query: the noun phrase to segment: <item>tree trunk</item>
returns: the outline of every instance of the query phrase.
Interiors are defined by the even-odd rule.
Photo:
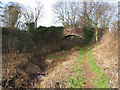
[[[96,38],[96,42],[98,42],[98,17],[99,19],[98,14],[96,18],[95,30],[96,30],[95,32],[96,36],[95,34]]]
[[[95,34],[96,38],[96,42],[98,42],[98,29],[96,29],[96,34],[95,32],[96,36]]]
[[[37,28],[37,19],[35,22],[35,27],[33,28]]]

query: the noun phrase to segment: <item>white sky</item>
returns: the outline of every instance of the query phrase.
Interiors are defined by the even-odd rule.
[[[44,26],[60,26],[63,24],[57,23],[56,22],[57,17],[56,19],[54,18],[55,16],[52,10],[52,5],[57,1],[55,0],[42,0],[41,2],[43,3],[44,7],[45,14],[43,18],[40,18],[42,19],[38,21],[38,26],[41,26],[39,25]],[[29,6],[33,8],[34,6],[35,8],[35,3],[41,0],[0,0],[2,2],[7,3],[12,1],[13,2],[17,2],[23,4],[25,6]]]
[[[44,6],[44,10],[46,13],[42,19],[38,22],[38,26],[41,26],[39,25],[44,26],[60,26],[63,24],[57,23],[56,22],[57,18],[55,16],[52,10],[52,5],[57,1],[78,1],[76,0],[42,0],[40,1],[42,2]],[[28,6],[28,5],[33,8],[35,6],[35,2],[37,2],[41,0],[1,0],[0,1],[3,2],[7,3],[12,1],[13,2],[17,2],[23,4],[24,6]],[[120,0],[110,0],[108,1],[110,2],[117,2]],[[77,0],[82,2],[83,1],[90,1],[88,0]],[[101,1],[107,1],[109,0],[103,0]],[[92,0],[95,1],[97,0]]]

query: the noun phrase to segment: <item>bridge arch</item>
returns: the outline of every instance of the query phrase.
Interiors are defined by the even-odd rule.
[[[65,38],[73,36],[77,36],[83,39],[83,35],[82,30],[81,28],[65,28],[64,31],[64,36]]]
[[[76,36],[82,39],[83,39],[83,36],[76,35],[74,34],[69,35],[71,34],[67,35],[65,35],[65,39],[69,37]]]

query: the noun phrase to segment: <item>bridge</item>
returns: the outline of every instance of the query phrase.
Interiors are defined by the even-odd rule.
[[[83,36],[82,29],[80,28],[65,28],[64,31],[65,38],[72,36],[77,36],[81,38],[83,38]]]
[[[64,37],[65,39],[72,36],[77,36],[81,38],[82,39],[84,39],[83,36],[82,28],[65,28],[64,31]],[[98,28],[98,40],[100,40],[103,35],[106,31],[109,31],[109,27],[104,27],[106,28]],[[95,43],[95,37],[94,35],[93,40]]]

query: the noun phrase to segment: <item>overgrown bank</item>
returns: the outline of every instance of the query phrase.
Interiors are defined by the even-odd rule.
[[[80,38],[73,36],[75,37],[64,39],[60,39],[63,38],[63,34],[64,28],[62,27],[40,27],[35,30],[26,31],[24,30],[14,29],[3,27],[2,29],[3,45],[2,49],[3,55],[2,64],[3,62],[3,85],[4,83],[3,87],[25,87],[29,86],[31,79],[34,79],[36,76],[45,71],[48,64],[44,63],[45,56],[61,50],[67,50],[71,48],[75,45],[80,45]],[[24,82],[24,77],[26,77],[25,80]],[[32,68],[31,70],[29,69]],[[51,66],[50,64],[49,66]],[[18,84],[19,83],[21,84]],[[26,84],[27,83],[29,84]]]
[[[118,75],[118,57],[120,53],[118,53],[118,45],[119,47],[118,40],[119,40],[118,35],[118,31],[114,29],[113,28],[110,32],[106,32],[101,39],[101,40],[96,46],[93,50],[93,54],[96,61],[97,61],[97,65],[99,66],[103,73],[107,74],[107,75],[110,79],[110,87],[115,88],[117,88],[119,86],[118,79],[119,78]]]
[[[39,30],[27,32],[28,31],[16,31],[16,30],[11,32],[10,36],[13,36],[10,38],[10,42],[8,41],[4,42],[4,44],[7,43],[3,48],[3,51],[4,49],[6,54],[5,54],[3,58],[4,71],[3,76],[4,76],[3,81],[8,84],[3,86],[8,87],[24,87],[28,86],[29,88],[31,80],[35,78],[45,71],[50,73],[53,71],[49,71],[51,67],[52,68],[54,67],[56,68],[59,64],[57,63],[60,63],[65,62],[69,58],[64,57],[64,53],[61,53],[61,55],[60,57],[55,54],[56,55],[49,53],[52,52],[56,53],[60,51],[65,50],[65,52],[71,52],[70,55],[72,55],[72,51],[74,54],[74,50],[67,51],[67,49],[65,49],[67,46],[66,42],[62,47],[62,49],[60,49],[61,47],[60,42],[62,42],[60,38],[62,36],[62,32],[61,35],[54,36],[54,31],[53,27],[52,30],[47,28],[48,29],[44,28]],[[78,51],[79,49],[80,51],[80,55],[78,59],[76,61],[76,65],[74,62],[73,67],[73,77],[68,80],[68,84],[66,84],[66,87],[72,87],[70,88],[81,87],[99,87],[108,87],[107,85],[109,81],[108,80],[106,77],[97,66],[91,51],[86,47],[82,48],[80,47],[76,47]],[[95,74],[95,78],[97,78],[97,80],[93,78],[91,79],[87,79],[92,77],[88,75],[89,73],[90,72],[91,72]],[[48,80],[53,81],[54,84],[58,84],[58,83],[59,82],[54,82],[54,78],[56,78],[56,76],[55,76],[50,79],[48,76]],[[68,40],[70,44],[70,40],[74,42],[74,38],[68,38]],[[32,45],[30,41],[28,40],[33,40],[34,43]],[[60,74],[61,78],[61,80],[63,80],[62,78],[66,78]],[[67,67],[67,70],[64,66],[64,70],[65,68],[68,72],[70,68]],[[9,36],[9,34],[8,34],[4,35],[3,36],[7,38],[7,35]],[[32,36],[28,37],[25,36],[29,36],[29,33]],[[15,43],[11,43],[11,42],[15,40]],[[45,85],[43,84],[44,89],[47,84]],[[45,57],[46,55],[50,56],[46,58]],[[59,84],[64,82],[66,80],[62,81]],[[63,70],[63,67],[61,67],[61,71]],[[69,77],[70,74],[69,73],[67,77]],[[52,84],[53,86],[51,86],[49,87],[53,87],[55,86]],[[26,84],[26,82],[30,82],[29,83]],[[23,38],[21,37],[23,34]],[[25,40],[27,41],[29,42],[25,42]],[[3,38],[6,40],[8,39]],[[6,53],[6,51],[7,51],[9,52]],[[3,33],[5,34],[5,31]],[[47,34],[45,33],[46,31],[47,33]],[[68,64],[69,62],[69,61],[67,62]],[[63,74],[67,72],[62,73]],[[92,74],[91,74],[89,75],[94,75]],[[57,77],[56,81],[58,79]],[[49,38],[48,40],[46,39]],[[98,72],[97,74],[95,73]],[[17,36],[16,34],[17,32]],[[15,37],[14,35],[15,33]],[[20,46],[19,44],[20,42]],[[88,71],[87,69],[88,67]]]

